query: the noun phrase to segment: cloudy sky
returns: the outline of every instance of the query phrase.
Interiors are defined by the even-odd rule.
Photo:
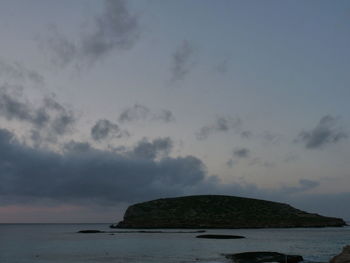
[[[128,204],[157,198],[196,194],[227,194],[286,202],[308,211],[350,219],[348,207],[350,200],[350,126],[350,51],[350,1],[301,1],[185,0],[167,1],[161,0],[57,1],[37,0],[25,1],[3,0],[0,7],[0,222],[111,222],[120,220]]]

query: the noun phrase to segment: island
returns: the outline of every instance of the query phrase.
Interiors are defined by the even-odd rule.
[[[346,225],[345,221],[339,218],[327,217],[316,214],[304,212],[287,204],[256,199],[232,196],[216,195],[197,195],[172,198],[164,198],[136,204],[129,206],[125,212],[123,220],[117,224],[113,224],[111,228],[199,228],[220,228],[224,229],[249,228],[281,228],[304,227],[340,227]]]

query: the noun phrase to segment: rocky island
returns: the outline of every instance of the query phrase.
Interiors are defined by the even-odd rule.
[[[198,195],[173,198],[164,198],[132,205],[126,210],[123,221],[111,227],[122,228],[278,228],[301,227],[340,227],[346,225],[345,221],[339,218],[327,217],[302,211],[287,204],[269,201],[241,197],[217,195]]]

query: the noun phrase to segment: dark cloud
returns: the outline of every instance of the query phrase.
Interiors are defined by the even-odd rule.
[[[304,131],[300,133],[298,137],[295,141],[304,143],[305,147],[309,149],[318,149],[323,147],[328,144],[336,143],[339,141],[348,137],[348,133],[345,133],[339,125],[339,119],[334,117],[327,115],[321,118],[321,119],[315,128],[309,131]]]
[[[0,62],[0,77],[4,78],[4,79],[24,81],[28,80],[36,84],[43,84],[44,82],[44,77],[36,71],[31,69],[29,69],[20,63],[18,62],[11,62],[5,61],[1,59]]]
[[[90,144],[71,141],[65,145],[63,151],[59,153],[38,148],[32,148],[18,142],[12,133],[0,128],[0,195],[2,203],[13,203],[38,202],[42,200],[51,200],[57,202],[71,203],[108,204],[115,204],[121,202],[132,202],[162,197],[177,196],[187,194],[217,193],[244,194],[250,191],[254,192],[256,187],[252,185],[243,186],[234,184],[227,186],[220,184],[220,180],[215,176],[208,176],[206,169],[201,160],[193,156],[179,157],[169,157],[168,153],[172,150],[172,141],[168,138],[161,138],[151,141],[143,140],[130,150],[117,152],[95,149]]]
[[[129,151],[120,153],[96,149],[87,143],[81,143],[71,142],[66,145],[62,154],[37,148],[31,148],[18,142],[11,132],[0,128],[0,196],[13,200],[46,199],[68,202],[90,201],[95,202],[117,202],[149,199],[162,196],[183,194],[186,188],[195,186],[205,181],[206,172],[204,164],[198,158],[191,156],[171,158],[165,152],[171,151],[172,143],[170,138],[156,139],[151,142],[144,140],[139,143]]]
[[[97,204],[102,206],[115,205],[121,202],[129,203],[148,200],[163,197],[171,197],[192,194],[224,194],[286,202],[319,213],[324,207],[324,202],[334,210],[331,216],[342,215],[350,216],[345,204],[341,209],[335,209],[339,203],[347,204],[349,200],[349,193],[324,196],[311,195],[306,193],[318,186],[319,182],[305,179],[299,180],[299,185],[292,187],[285,186],[278,189],[261,189],[254,184],[248,183],[242,180],[237,183],[223,184],[217,176],[208,176],[206,169],[201,160],[193,156],[179,157],[170,157],[162,152],[171,152],[171,140],[167,138],[161,138],[151,141],[143,140],[130,150],[117,152],[97,149],[85,142],[71,142],[66,144],[60,153],[38,148],[33,148],[18,142],[14,135],[8,130],[0,129],[0,205],[25,203],[27,204],[44,203],[86,204],[90,207]]]
[[[194,53],[195,55],[195,50],[194,46],[187,41],[183,41],[183,42],[176,50],[172,57],[171,71],[172,77],[171,76],[171,81],[175,81],[182,80],[189,74],[194,65],[193,59]]]
[[[70,40],[59,32],[56,27],[52,29],[53,35],[47,42],[50,48],[54,52],[56,64],[57,63],[62,66],[64,66],[72,62],[76,62],[79,64],[83,61],[93,63],[99,59],[103,58],[113,50],[127,50],[134,46],[139,37],[140,32],[138,22],[138,17],[130,12],[127,6],[127,1],[123,0],[105,0],[104,3],[105,7],[103,13],[95,17],[93,23],[93,27],[88,30],[88,32],[81,33],[77,41]]]
[[[246,148],[238,148],[234,150],[233,153],[234,156],[240,158],[248,158],[250,155],[250,150]]]
[[[156,111],[154,111],[144,105],[139,104],[135,104],[135,105],[124,110],[119,116],[118,120],[123,123],[124,122],[129,122],[141,120],[156,121],[167,122],[171,122],[175,120],[174,116],[170,110],[163,109]]]
[[[111,121],[104,119],[99,119],[91,129],[91,134],[92,138],[96,141],[100,141],[109,138],[117,138],[128,137],[129,135],[130,134],[126,131],[121,129],[120,128],[117,124],[111,122]]]
[[[8,120],[14,120],[31,124],[36,131],[33,132],[33,138],[39,138],[41,134],[46,133],[47,136],[52,137],[63,135],[71,130],[76,120],[74,112],[66,108],[56,101],[54,97],[44,97],[39,106],[34,105],[24,98],[20,88],[12,86],[5,85],[0,88],[0,115]]]
[[[236,129],[240,127],[242,123],[241,119],[237,118],[236,119],[221,117],[217,117],[214,123],[213,124],[202,127],[199,132],[196,133],[196,137],[198,140],[202,140],[207,139],[209,135],[214,134],[218,132],[228,132],[229,130]]]

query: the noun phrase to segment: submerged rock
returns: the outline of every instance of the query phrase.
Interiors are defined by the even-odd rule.
[[[207,234],[205,235],[200,235],[196,236],[196,238],[200,238],[213,239],[240,239],[245,238],[244,236],[230,235],[213,234]]]
[[[338,255],[334,257],[330,260],[330,263],[350,263],[350,247],[349,245],[344,247],[342,252]]]
[[[198,196],[192,196],[160,199],[133,205],[126,210],[123,221],[111,227],[126,228],[273,228],[296,227],[313,227],[342,226],[346,225],[342,219],[322,216],[321,215],[308,213],[297,209],[287,204],[255,199],[230,196],[214,195],[202,195]]]
[[[303,257],[298,255],[287,255],[275,252],[246,252],[242,253],[232,254],[225,255],[226,257],[236,263],[256,263],[269,262],[290,263],[297,263],[303,261]]]

